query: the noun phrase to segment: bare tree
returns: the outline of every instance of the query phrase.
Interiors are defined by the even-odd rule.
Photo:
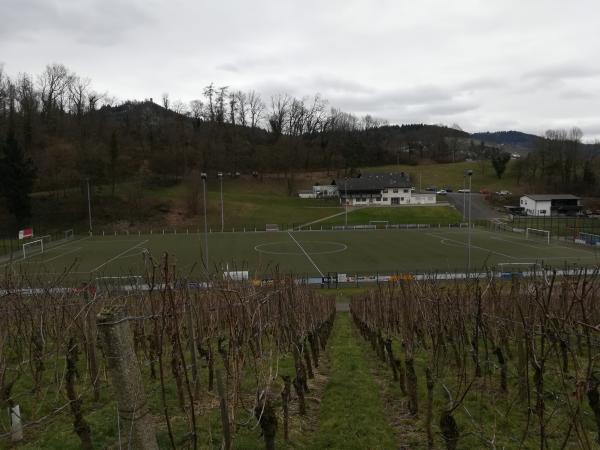
[[[194,120],[198,121],[199,122],[204,116],[204,103],[202,103],[202,100],[191,100],[189,108],[190,114]]]
[[[254,91],[251,91],[246,94],[250,117],[250,124],[251,128],[257,127],[262,120],[265,108],[265,105],[261,98],[259,94]]]
[[[215,91],[214,84],[212,83],[204,88],[203,94],[206,98],[208,102],[207,104],[208,114],[208,121],[214,122],[216,118],[215,113],[214,101]]]
[[[162,104],[164,108],[168,110],[170,106],[169,94],[167,93],[163,93],[162,96]]]
[[[247,126],[247,115],[248,109],[247,98],[246,94],[241,91],[237,91],[235,94],[237,101],[237,109],[238,123],[242,126]]]
[[[177,100],[173,102],[171,110],[175,112],[182,115],[189,115],[190,111],[188,110],[187,106],[184,102],[180,100]]]
[[[80,119],[85,112],[86,104],[89,98],[89,87],[91,83],[91,80],[87,78],[82,78],[77,76],[73,76],[72,81],[68,86],[69,96],[69,106],[70,112]]]
[[[271,97],[271,111],[269,115],[269,125],[273,133],[277,136],[283,134],[286,121],[288,117],[290,104],[292,99],[286,94],[278,94],[277,96]]]
[[[233,92],[229,94],[229,122],[233,125],[235,125],[236,121],[236,117],[238,109],[238,100],[237,96],[235,92]]]
[[[46,66],[44,72],[38,77],[38,81],[42,105],[42,116],[47,120],[49,120],[54,109],[63,110],[64,98],[68,90],[68,87],[72,80],[72,76],[68,69],[63,65],[54,63]]]
[[[218,90],[216,97],[215,120],[218,123],[224,123],[225,119],[225,100],[227,96],[228,86],[221,86]]]

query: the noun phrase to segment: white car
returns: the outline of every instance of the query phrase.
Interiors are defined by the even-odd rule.
[[[438,195],[446,195],[447,193],[448,192],[444,189],[442,189],[438,191],[435,193]]]
[[[512,195],[511,192],[510,192],[506,190],[502,190],[495,193],[500,196],[505,196]]]
[[[459,193],[470,193],[470,189],[460,189],[456,191]]]

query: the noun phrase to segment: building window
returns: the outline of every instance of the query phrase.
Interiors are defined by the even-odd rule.
[[[404,189],[403,191],[404,193],[408,193],[409,192],[408,189]]]
[[[388,193],[388,191],[389,190],[385,189],[383,191],[384,195],[386,193]]]
[[[400,201],[404,201],[404,197],[402,197],[401,196]]]
[[[376,196],[376,201],[379,202],[381,201],[381,197],[379,195],[377,198]]]
[[[398,189],[393,189],[393,193],[398,193]]]
[[[546,210],[541,210],[538,212],[542,215],[545,215],[546,214]]]
[[[387,197],[383,197],[383,201],[386,202],[388,201],[388,198]]]

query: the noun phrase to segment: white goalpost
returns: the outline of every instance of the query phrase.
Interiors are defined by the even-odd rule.
[[[389,225],[389,221],[387,220],[369,220],[369,225],[376,225],[374,226],[381,225],[385,227],[386,227]]]
[[[138,289],[144,283],[144,277],[140,275],[128,275],[126,276],[103,276],[95,278],[96,289],[101,290],[101,289],[108,290],[119,290],[130,291]]]
[[[526,230],[525,239],[529,240],[531,236],[532,237],[542,237],[542,238],[549,246],[550,242],[550,231],[541,229],[529,228],[529,226]]]
[[[265,231],[269,232],[273,232],[280,231],[280,228],[278,224],[266,224],[265,227]]]
[[[23,259],[26,259],[28,255],[40,253],[44,252],[44,239],[37,239],[27,243],[22,244],[23,255]]]

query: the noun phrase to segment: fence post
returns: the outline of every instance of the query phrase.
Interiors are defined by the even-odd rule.
[[[11,438],[12,442],[18,442],[23,440],[23,433],[21,416],[20,409],[20,405],[9,406],[10,421],[11,423]]]
[[[125,317],[125,307],[117,305],[103,309],[97,317],[97,325],[100,331],[110,377],[118,404],[118,412],[125,441],[124,447],[145,450],[159,450],[153,424],[146,401],[139,364],[134,351],[132,335],[129,324]]]
[[[223,437],[224,439],[223,446],[225,450],[230,450],[232,445],[229,418],[228,408],[226,394],[224,388],[222,377],[222,373],[220,369],[216,369],[217,388],[218,394],[220,398],[220,407],[221,417],[223,429]]]

